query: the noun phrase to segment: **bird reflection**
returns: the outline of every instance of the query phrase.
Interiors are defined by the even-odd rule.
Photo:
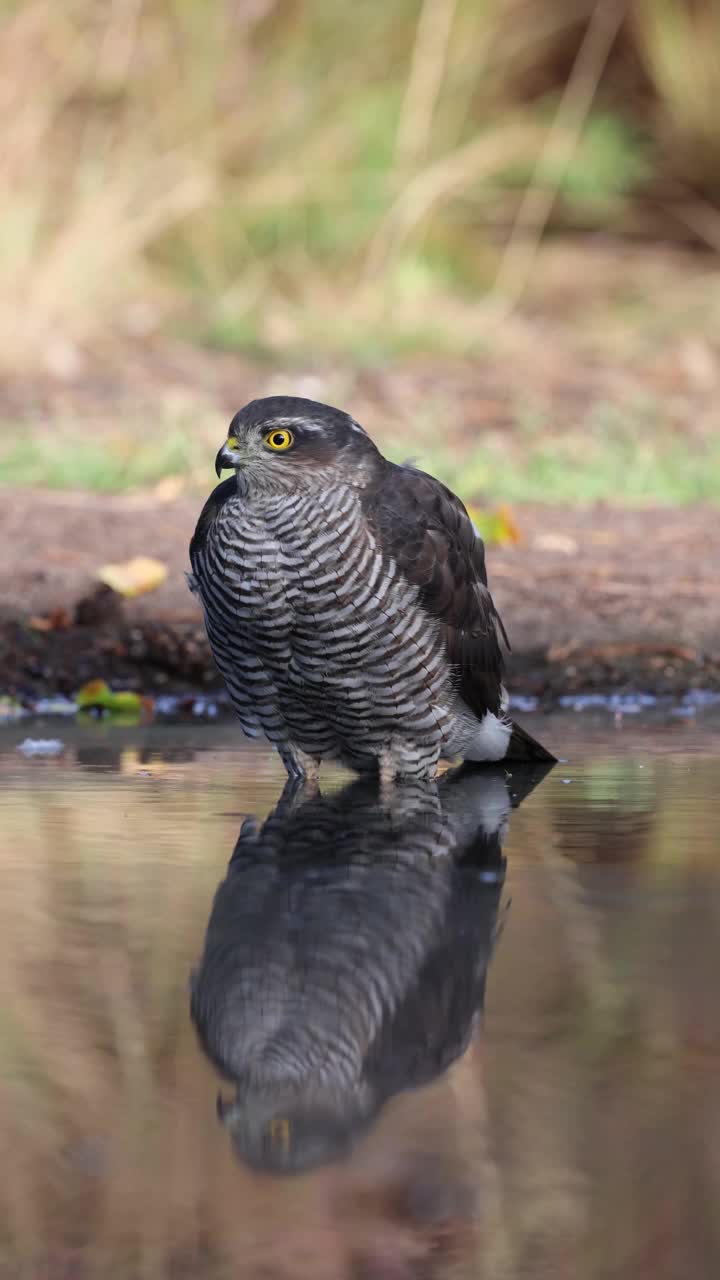
[[[501,849],[511,809],[546,770],[507,775],[504,770],[463,767],[438,782],[408,783],[381,795],[376,784],[363,779],[333,794],[305,796],[289,783],[276,809],[259,829],[251,819],[244,822],[225,878],[217,890],[207,929],[203,954],[191,981],[191,1015],[206,1055],[236,1088],[233,1099],[218,1098],[218,1114],[231,1135],[236,1154],[246,1165],[274,1173],[297,1173],[346,1156],[393,1095],[431,1082],[464,1052],[482,1011],[487,968],[493,948],[505,863]]]

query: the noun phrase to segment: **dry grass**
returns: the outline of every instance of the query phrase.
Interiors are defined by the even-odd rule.
[[[76,0],[62,7],[45,0],[2,5],[0,97],[7,126],[0,142],[0,178],[4,187],[0,265],[0,353],[5,368],[72,370],[77,348],[123,329],[140,337],[171,322],[203,340],[228,347],[333,348],[357,353],[413,346],[462,348],[477,299],[523,292],[531,264],[526,247],[538,244],[548,224],[616,228],[644,208],[651,228],[678,229],[717,248],[720,240],[714,200],[719,142],[713,109],[720,21],[714,0],[701,0],[688,12],[681,0],[600,0],[569,6],[554,0],[403,0],[398,4],[282,6],[275,0],[206,4],[198,0]],[[666,182],[659,194],[646,188],[650,172]],[[473,331],[493,331],[493,310]],[[504,259],[496,250],[516,224]]]
[[[684,178],[690,189],[717,196],[720,165],[720,135],[714,103],[720,82],[720,9],[715,0],[706,0],[693,4],[684,4],[674,0],[639,0],[633,9],[633,27],[638,52],[655,93],[654,116],[658,146],[680,178]]]

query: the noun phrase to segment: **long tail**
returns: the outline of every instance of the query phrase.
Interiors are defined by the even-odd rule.
[[[557,763],[556,758],[546,748],[515,722],[512,722],[512,731],[504,760],[522,762],[540,762]]]

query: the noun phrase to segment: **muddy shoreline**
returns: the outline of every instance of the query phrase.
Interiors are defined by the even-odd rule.
[[[514,647],[508,657],[508,684],[513,694],[536,698],[544,707],[571,693],[620,690],[681,697],[689,690],[720,691],[720,519],[712,507],[625,509],[599,504],[582,510],[536,505],[513,511],[521,535],[518,544],[488,547],[487,558],[491,588]],[[0,565],[0,693],[23,701],[56,694],[70,694],[95,677],[145,693],[208,691],[221,688],[209,651],[199,609],[186,587],[187,547],[202,500],[192,493],[161,504],[152,494],[116,497],[40,492],[4,492],[0,518],[0,535],[5,554]],[[97,569],[105,560],[120,561],[136,555],[152,555],[167,565],[167,579],[159,589],[129,601],[98,590]]]
[[[77,627],[54,633],[39,633],[20,621],[6,622],[0,629],[0,693],[29,706],[39,699],[61,695],[70,697],[89,680],[102,678],[114,687],[151,695],[212,693],[222,690],[222,683],[214,667],[202,626],[193,623],[151,620],[133,625]],[[508,660],[508,685],[514,697],[536,700],[542,710],[556,706],[561,698],[574,694],[621,692],[680,698],[695,690],[720,692],[720,662],[712,656],[686,651],[681,646],[650,644],[643,646],[578,647],[567,653],[540,648],[512,654]]]

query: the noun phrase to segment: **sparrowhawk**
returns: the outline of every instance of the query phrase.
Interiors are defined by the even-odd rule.
[[[263,732],[275,744],[290,775],[315,774],[321,760],[331,757],[361,772],[379,770],[382,778],[434,776],[441,757],[480,761],[554,759],[547,751],[506,716],[502,645],[507,638],[487,585],[484,545],[462,502],[442,483],[411,465],[397,465],[387,460],[351,415],[321,403],[295,397],[275,396],[252,401],[236,414],[216,459],[216,474],[229,467],[236,473],[216,488],[203,508],[190,548],[190,585],[202,602],[210,644],[244,731],[252,737]]]
[[[398,1092],[423,1086],[444,1072],[464,1051],[479,1024],[505,866],[502,848],[511,809],[540,778],[523,779],[512,795],[504,769],[471,770],[466,767],[446,773],[440,783],[411,780],[394,787],[392,807],[381,804],[378,783],[362,778],[335,794],[307,796],[293,781],[260,829],[249,819],[244,823],[225,877],[216,892],[201,958],[191,980],[191,1015],[205,1053],[234,1088],[234,1098],[218,1098],[218,1112],[243,1163],[277,1173],[294,1173],[348,1154],[356,1140],[373,1125],[387,1101]]]

